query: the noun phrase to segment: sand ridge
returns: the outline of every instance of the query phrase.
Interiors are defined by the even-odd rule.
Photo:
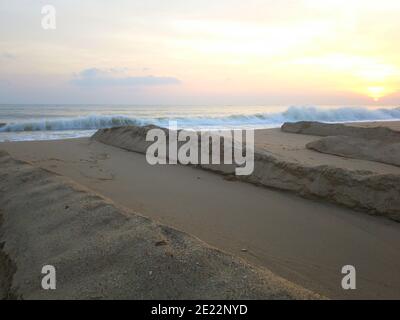
[[[12,142],[0,144],[0,148],[8,151],[14,158],[31,162],[36,166],[67,177],[121,205],[161,223],[194,235],[213,246],[222,249],[255,265],[264,266],[284,278],[332,298],[398,298],[400,285],[400,225],[388,219],[368,215],[321,201],[306,199],[293,194],[238,181],[231,181],[230,177],[188,166],[174,165],[149,165],[144,155],[84,138],[54,141]],[[273,129],[255,133],[266,135],[277,157],[283,152],[285,157],[292,152],[301,154],[308,161],[308,154],[314,157],[315,161],[327,163],[344,159],[315,152],[304,148],[304,142],[314,137],[295,134],[286,134]],[[342,275],[340,271],[344,263],[356,266],[358,273],[358,289],[353,291],[343,291],[340,286]],[[349,164],[356,166],[382,170],[400,169],[395,167],[367,161],[349,159]],[[296,151],[278,149],[279,143],[287,145],[291,142]],[[114,179],[102,179],[110,176]]]
[[[318,136],[324,137],[310,142],[306,144],[306,148],[323,153],[341,156],[343,157],[375,161],[391,165],[400,166],[400,132],[387,126],[379,125],[374,126],[370,125],[364,126],[348,124],[328,124],[324,123],[303,121],[304,122],[286,123],[282,126],[282,131],[292,133]]]
[[[65,178],[23,162],[12,159],[6,152],[0,152],[0,202],[2,222],[0,233],[3,246],[0,260],[2,264],[0,280],[2,286],[8,278],[7,287],[0,290],[4,298],[12,294],[22,299],[219,299],[313,299],[322,297],[276,276],[264,268],[253,267],[241,260],[213,248],[195,238],[171,228],[157,224],[149,219],[117,206],[112,202]],[[41,267],[49,264],[55,266],[57,271],[57,289],[48,291],[41,288]],[[10,269],[10,263],[3,264],[6,254],[16,269]],[[10,286],[10,273],[13,273]]]
[[[365,139],[375,139],[388,141],[389,140],[400,141],[400,132],[385,126],[354,126],[350,124],[334,124],[311,121],[300,121],[298,122],[287,122],[282,125],[281,130],[285,132],[319,136],[346,136]]]
[[[400,222],[400,174],[380,173],[372,171],[356,169],[352,170],[344,166],[340,167],[336,165],[313,165],[291,160],[274,154],[267,150],[256,147],[254,155],[254,172],[246,176],[237,176],[238,179],[260,185],[294,192],[305,197],[316,197],[354,209],[366,211],[367,213],[381,215]],[[129,126],[98,130],[92,139],[103,143],[144,154],[152,142],[146,140],[146,133],[156,127],[153,126]],[[400,133],[387,128],[364,128],[336,126],[318,124],[316,128],[305,123],[300,123],[284,126],[285,130],[293,129],[293,133],[304,129],[313,131],[347,130],[364,136],[366,132],[374,132],[378,135],[385,136],[398,136]],[[202,168],[227,175],[235,175],[235,165],[215,164],[198,164]]]

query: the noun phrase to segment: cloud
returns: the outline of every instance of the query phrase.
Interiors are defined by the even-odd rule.
[[[76,85],[81,86],[91,86],[95,87],[100,86],[155,86],[172,85],[176,85],[181,83],[179,79],[173,77],[147,76],[125,76],[125,69],[106,69],[90,68],[86,69],[75,75],[71,82]]]

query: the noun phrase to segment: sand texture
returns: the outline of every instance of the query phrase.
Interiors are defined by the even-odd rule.
[[[393,165],[400,166],[400,139],[397,141],[388,140],[369,139],[345,136],[329,136],[309,143],[305,147],[319,152],[341,156],[350,158],[361,159],[380,162]]]
[[[400,298],[400,223],[381,217],[369,215],[323,201],[312,200],[297,196],[291,192],[284,192],[271,188],[264,188],[240,181],[231,176],[226,176],[191,166],[177,165],[150,165],[143,154],[129,151],[86,138],[51,141],[1,142],[0,148],[10,153],[14,158],[29,162],[36,166],[66,177],[127,208],[160,223],[193,235],[213,246],[247,261],[252,264],[261,266],[294,283],[330,298],[351,299],[365,299]],[[397,173],[400,168],[376,162],[339,157],[316,152],[305,148],[306,143],[316,138],[306,135],[283,133],[278,129],[256,131],[256,144],[258,148],[270,150],[277,157],[282,157],[291,161],[315,165],[340,165],[355,169],[374,170],[380,173]],[[343,290],[340,285],[343,276],[340,271],[344,264],[354,265],[357,269],[357,290]]]
[[[252,267],[243,261],[208,246],[200,240],[117,206],[112,202],[65,178],[25,162],[14,160],[5,152],[0,152],[0,203],[1,213],[0,290],[1,298],[46,299],[211,299],[309,299],[321,297],[279,278],[264,268]],[[57,290],[43,290],[41,286],[41,268],[48,264],[57,267]]]
[[[341,124],[332,124],[308,121],[299,121],[301,122],[288,123],[284,123],[281,128],[282,131],[290,133],[295,133],[318,136],[347,136],[357,138],[388,141],[392,140],[396,141],[400,141],[400,132],[385,126],[370,127],[370,126],[365,127]]]
[[[257,147],[257,134],[256,141],[254,171],[250,176],[235,176],[238,179],[256,184],[295,192],[305,197],[316,197],[354,209],[365,211],[372,214],[381,215],[400,222],[400,175],[390,172],[386,173],[376,171],[357,169],[349,169],[346,165],[338,167],[333,160],[328,164],[315,164],[290,159],[272,152],[268,149]],[[137,127],[133,126],[99,130],[93,137],[97,141],[136,152],[145,153],[147,148],[152,142],[144,141],[147,130],[155,127]],[[385,137],[397,137],[398,132],[385,128],[378,130],[374,128],[356,128],[348,127],[351,132],[361,132],[360,136],[364,135],[366,130],[372,129],[376,136]],[[235,172],[235,165],[199,165],[203,168],[232,176]],[[348,130],[340,126],[326,127],[322,124],[321,128],[330,134],[332,128],[336,131]],[[302,124],[295,124],[295,128],[302,127],[313,128]],[[319,128],[316,132],[322,132]],[[292,131],[297,133],[297,129]]]
[[[282,127],[282,131],[291,133],[304,134],[325,137],[305,144],[307,148],[323,153],[335,155],[350,158],[374,161],[399,166],[400,164],[400,134],[397,124],[393,122],[384,123],[366,124],[359,123],[357,124],[327,124],[316,122],[298,122],[294,123],[285,123]]]

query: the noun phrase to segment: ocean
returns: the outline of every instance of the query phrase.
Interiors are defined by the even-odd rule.
[[[284,122],[307,120],[329,122],[373,121],[400,120],[400,107],[393,106],[377,107],[367,106],[363,107],[297,106],[245,106],[241,107],[231,106],[152,106],[106,105],[0,105],[0,141],[20,141],[65,139],[91,136],[97,129],[127,125],[141,125],[152,124],[164,127],[168,126],[169,120],[176,120],[179,128],[190,129],[254,129],[280,127]]]

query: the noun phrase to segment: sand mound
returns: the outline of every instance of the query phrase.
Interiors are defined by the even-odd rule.
[[[354,209],[365,211],[372,214],[381,215],[400,222],[400,176],[392,174],[378,174],[369,171],[349,170],[326,165],[316,166],[309,166],[278,159],[273,156],[266,154],[256,154],[255,161],[255,169],[252,175],[247,177],[247,181],[280,189],[293,191],[305,197],[316,197]]]
[[[305,121],[290,123],[284,123],[280,129],[285,132],[319,136],[346,136],[371,140],[400,141],[400,132],[386,127],[358,127],[341,124],[330,124],[317,122]]]
[[[214,299],[303,299],[321,297],[279,278],[267,270],[250,266],[241,260],[221,252],[188,235],[168,227],[157,224],[146,218],[128,211],[64,178],[26,163],[12,159],[6,152],[0,152],[0,212],[2,221],[0,229],[0,298],[47,299]],[[44,265],[54,265],[57,272],[57,289],[48,291],[41,288],[41,270]]]
[[[330,136],[308,143],[305,147],[319,152],[341,156],[358,159],[368,160],[380,162],[393,165],[400,166],[400,140],[397,142],[381,140],[376,140],[343,136]]]
[[[400,166],[400,132],[386,127],[360,127],[341,124],[329,124],[317,122],[312,122],[302,121],[304,122],[286,123],[280,128],[285,132],[311,135],[322,136],[326,137],[321,139],[307,144],[307,148],[323,153],[330,154],[352,158],[375,161]]]
[[[153,141],[146,141],[146,136],[149,130],[158,129],[165,132],[167,149],[169,146],[169,130],[164,128],[158,127],[153,125],[142,126],[135,126],[117,127],[98,130],[92,137],[94,140],[130,151],[146,154],[147,148],[153,144]],[[214,171],[226,174],[231,174],[235,172],[236,165],[232,164],[228,165],[200,164],[195,166],[197,166]],[[205,132],[191,132],[197,135],[198,159],[200,159],[204,150],[201,149],[201,141],[203,136],[209,138],[213,136],[218,136],[217,131],[211,132],[203,131]],[[221,141],[220,148],[220,153],[221,163],[224,156],[224,140]],[[177,144],[178,149],[183,145],[187,143],[186,141],[178,141]],[[209,150],[212,150],[212,143],[210,138],[209,141]],[[167,153],[164,158],[168,159],[169,158]],[[225,141],[232,143],[231,139]],[[178,130],[177,133],[178,133],[183,130]],[[207,157],[210,155],[208,152]]]
[[[163,130],[168,137],[168,130],[152,125],[142,126],[135,126],[117,127],[102,129],[98,130],[93,136],[92,138],[96,140],[104,143],[110,145],[116,146],[127,150],[141,153],[145,153],[147,149],[153,142],[149,142],[145,140],[148,131],[152,129],[159,129]]]
[[[276,156],[266,151],[256,149],[254,157],[254,172],[247,176],[236,176],[236,178],[259,185],[292,191],[306,197],[316,197],[349,207],[353,209],[362,210],[372,214],[382,215],[400,222],[400,176],[393,174],[380,174],[368,171],[352,170],[325,165],[313,166],[287,160]],[[137,127],[133,126],[99,130],[93,137],[95,140],[132,151],[144,153],[151,142],[144,141],[148,127]],[[235,175],[235,165],[198,165],[203,168],[227,175]]]

